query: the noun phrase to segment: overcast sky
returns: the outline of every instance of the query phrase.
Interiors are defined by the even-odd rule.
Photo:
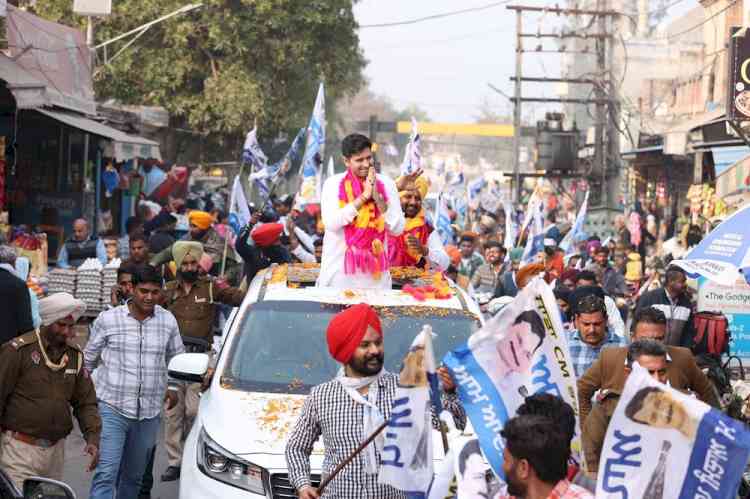
[[[491,82],[507,94],[512,96],[513,88],[509,78],[515,72],[515,13],[502,6],[403,26],[360,29],[360,43],[369,62],[365,72],[375,93],[388,96],[399,109],[413,103],[424,109],[434,121],[473,122],[483,99],[488,99],[496,112],[512,113],[509,101],[491,90],[486,83]],[[495,3],[491,0],[362,0],[353,7],[360,25],[396,22]],[[527,76],[559,76],[560,57],[557,53],[525,56],[523,72]],[[550,15],[545,18],[528,13],[524,18],[526,32],[544,31],[559,25],[555,17]],[[524,92],[552,98],[556,90],[554,84],[524,84]],[[512,3],[528,5],[552,5],[551,1],[525,0]],[[684,2],[688,8],[698,3],[694,0]],[[547,48],[553,48],[554,40],[549,40]]]

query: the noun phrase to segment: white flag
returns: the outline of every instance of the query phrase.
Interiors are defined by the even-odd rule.
[[[243,160],[244,162],[252,165],[252,171],[266,170],[268,160],[265,154],[262,150],[257,139],[257,127],[255,127],[247,134],[243,149]]]
[[[234,182],[230,200],[229,219],[229,224],[235,234],[239,234],[242,228],[249,223],[251,216],[245,194],[239,176],[236,176]]]
[[[590,191],[586,191],[585,198],[580,208],[573,226],[565,236],[559,245],[560,249],[564,250],[566,255],[575,252],[575,244],[580,234],[582,234],[587,212],[587,206]]]
[[[325,97],[324,84],[321,82],[307,131],[305,151],[300,169],[302,180],[297,198],[301,205],[316,203],[320,202],[320,193],[321,169],[325,143],[326,120],[325,113]]]
[[[399,382],[394,399],[391,417],[386,428],[378,481],[407,493],[424,494],[428,491],[433,478],[433,441],[430,405],[430,387],[425,356],[431,354],[425,351],[425,338],[430,341],[432,332],[430,326],[425,326],[413,342],[404,360]]]
[[[421,167],[420,138],[416,118],[412,117],[412,129],[409,142],[406,147],[404,158],[401,168],[401,175],[410,175],[418,171]]]

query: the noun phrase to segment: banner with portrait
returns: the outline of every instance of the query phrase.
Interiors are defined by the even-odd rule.
[[[655,498],[698,499],[734,499],[750,453],[750,434],[743,425],[700,401],[652,379],[645,370],[635,364],[608,428],[600,460],[596,496],[616,499]]]
[[[502,463],[504,444],[500,432],[507,420],[513,417],[526,396],[538,393],[549,393],[562,398],[577,412],[578,408],[575,376],[565,334],[556,302],[551,288],[539,276],[526,286],[509,305],[491,319],[463,345],[446,355],[444,362],[455,380],[460,398],[479,440],[480,448],[496,476],[503,478]],[[575,460],[580,462],[580,432],[578,428],[572,445]]]

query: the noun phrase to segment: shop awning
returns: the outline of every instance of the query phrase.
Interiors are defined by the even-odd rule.
[[[716,110],[707,112],[674,125],[664,132],[664,154],[673,155],[683,155],[687,154],[687,147],[690,131],[705,124],[713,122],[725,114],[723,109]]]
[[[635,156],[639,154],[655,152],[660,152],[664,149],[662,145],[655,145],[653,146],[643,147],[623,152],[621,154],[622,157],[626,157]]]
[[[4,80],[8,89],[16,100],[16,104],[19,109],[33,109],[48,104],[46,93],[46,84],[35,78],[21,66],[12,59],[4,55],[0,54],[0,79]]]
[[[731,167],[741,162],[742,160],[750,155],[750,149],[746,146],[735,146],[733,147],[712,147],[711,150],[714,162],[715,172],[717,176],[721,175]]]
[[[716,177],[716,196],[726,201],[728,205],[735,204],[738,200],[743,200],[750,196],[750,155],[747,155],[726,169]]]
[[[112,141],[113,152],[106,156],[112,156],[118,161],[125,161],[136,158],[153,158],[161,160],[160,150],[158,142],[136,136],[132,136],[103,124],[75,114],[44,109],[36,109],[41,113],[67,125]]]

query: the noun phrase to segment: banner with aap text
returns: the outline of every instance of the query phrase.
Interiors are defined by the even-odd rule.
[[[596,496],[614,499],[734,499],[750,453],[750,434],[741,423],[728,417],[698,400],[651,379],[646,370],[636,366],[628,378],[622,395],[608,428],[600,459]]]
[[[504,443],[500,433],[507,420],[513,417],[526,396],[538,393],[549,393],[560,397],[574,408],[578,408],[575,376],[564,330],[552,290],[541,278],[536,278],[523,289],[514,300],[497,315],[488,321],[482,329],[473,334],[465,344],[446,355],[444,361],[457,385],[459,396],[478,438],[482,452],[496,475],[503,479],[502,464]],[[578,430],[572,445],[575,460],[580,462],[580,433]]]

